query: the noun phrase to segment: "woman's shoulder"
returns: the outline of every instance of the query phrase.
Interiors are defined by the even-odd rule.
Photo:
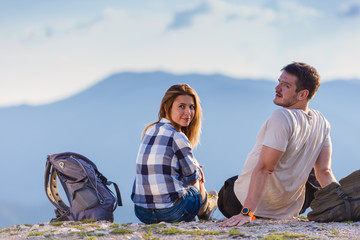
[[[178,133],[178,132],[172,125],[170,121],[164,118],[163,118],[156,122],[154,123],[146,129],[145,134],[145,135],[156,136],[154,135],[163,136],[172,136]]]
[[[177,146],[182,147],[186,146],[190,146],[190,142],[187,137],[183,132],[177,131],[168,119],[164,118],[163,117],[160,121],[154,124],[148,128],[145,134],[148,135],[153,136],[155,135],[159,136],[168,137],[170,141],[171,140],[176,143]]]
[[[185,147],[190,146],[190,142],[187,137],[183,132],[177,131],[168,119],[164,118],[162,119],[161,119],[159,123],[163,123],[162,127],[166,129],[167,131],[171,132],[171,135],[173,139],[177,146],[181,147]]]
[[[172,131],[173,128],[170,121],[164,118],[163,118],[158,121],[148,125],[148,127],[146,129],[145,134],[153,135],[152,133],[156,132],[156,131],[158,132],[161,127],[162,129]]]

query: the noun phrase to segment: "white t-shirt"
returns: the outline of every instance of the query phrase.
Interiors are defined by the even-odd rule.
[[[286,109],[284,108],[275,110],[260,130],[256,139],[255,146],[247,157],[242,173],[238,176],[238,180],[235,182],[234,189],[235,194],[240,202],[243,204],[247,196],[252,172],[258,162],[260,153],[263,145],[273,148],[285,153],[279,161],[274,171],[271,175],[263,197],[256,210],[255,215],[262,217],[280,219],[290,219],[298,216],[303,204],[305,196],[305,184],[309,174],[320,153],[321,149],[325,146],[331,146],[330,131],[330,125],[323,115],[319,111],[315,110],[309,109],[309,115],[302,110],[296,109]]]

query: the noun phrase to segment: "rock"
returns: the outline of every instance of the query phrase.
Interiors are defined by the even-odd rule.
[[[302,219],[284,220],[271,220],[257,219],[251,223],[238,227],[223,228],[219,226],[219,221],[214,220],[209,221],[170,223],[163,223],[147,225],[138,223],[120,224],[103,221],[93,222],[73,222],[73,221],[54,223],[40,223],[32,226],[28,225],[16,225],[0,230],[0,239],[104,239],[129,239],[133,240],[144,239],[182,239],[186,238],[195,239],[292,239],[359,239],[360,235],[360,222],[332,223],[316,223]]]

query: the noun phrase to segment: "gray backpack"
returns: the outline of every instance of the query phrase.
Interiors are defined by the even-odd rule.
[[[95,164],[87,158],[79,154],[70,152],[48,155],[46,164],[45,175],[45,191],[49,200],[56,208],[55,210],[56,218],[52,219],[51,222],[60,221],[66,221],[68,220],[77,221],[85,219],[102,220],[113,221],[113,213],[118,205],[122,207],[121,197],[120,192],[116,183],[107,180],[98,170]],[[69,206],[61,199],[58,188],[57,179],[58,177],[69,202]],[[112,183],[116,191],[116,197],[108,187]]]

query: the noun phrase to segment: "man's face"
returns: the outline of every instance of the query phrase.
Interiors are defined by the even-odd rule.
[[[298,102],[298,92],[296,92],[297,87],[296,86],[297,77],[294,75],[290,74],[285,71],[284,70],[278,79],[279,83],[275,88],[276,94],[274,99],[273,102],[277,105],[281,106],[285,108],[290,108]]]

